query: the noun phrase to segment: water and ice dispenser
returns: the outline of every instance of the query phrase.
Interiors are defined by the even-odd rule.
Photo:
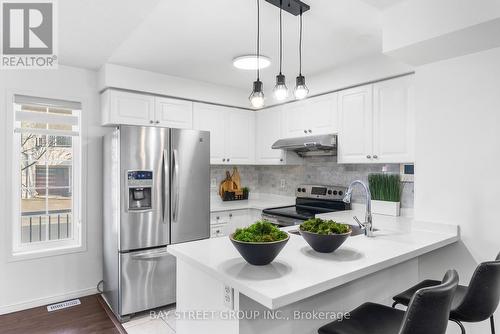
[[[127,171],[127,185],[126,189],[128,190],[128,211],[138,211],[153,210],[152,206],[153,180],[153,171]]]

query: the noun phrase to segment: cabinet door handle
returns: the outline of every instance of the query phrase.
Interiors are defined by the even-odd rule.
[[[307,134],[307,130],[304,130],[304,133]]]
[[[231,213],[230,212],[229,217],[232,218],[233,214]]]
[[[310,129],[307,131],[310,133],[312,133],[312,130]]]
[[[280,158],[280,162],[283,162],[283,158]]]
[[[371,159],[371,155],[367,155],[366,157],[367,159]]]
[[[224,158],[221,160],[224,162],[227,160]]]
[[[374,159],[378,159],[378,156],[376,155],[373,156]]]
[[[231,159],[227,158],[227,162],[231,161],[229,160]]]
[[[160,122],[158,120],[154,123],[159,124]]]
[[[155,122],[152,120],[150,120],[150,124],[153,124]]]

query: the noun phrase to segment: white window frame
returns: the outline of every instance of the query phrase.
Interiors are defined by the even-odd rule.
[[[21,213],[21,189],[19,181],[21,177],[19,168],[20,164],[20,156],[19,152],[20,134],[14,132],[15,126],[15,94],[33,96],[33,94],[20,92],[12,92],[8,94],[7,103],[7,124],[10,124],[10,128],[7,132],[8,139],[7,146],[11,148],[10,157],[12,158],[10,168],[10,175],[12,175],[11,192],[11,200],[10,204],[11,210],[10,221],[7,225],[8,235],[10,235],[10,249],[8,261],[16,261],[86,251],[86,226],[82,223],[84,220],[85,192],[82,186],[86,179],[84,171],[84,158],[83,141],[85,130],[82,120],[83,108],[83,103],[77,99],[71,98],[61,98],[45,97],[37,96],[41,99],[47,98],[56,100],[77,101],[82,105],[78,114],[79,135],[73,137],[73,150],[72,175],[73,179],[72,200],[72,217],[73,231],[71,239],[54,240],[21,244],[21,231],[20,227]]]

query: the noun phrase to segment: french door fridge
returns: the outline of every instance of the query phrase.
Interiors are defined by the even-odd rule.
[[[126,320],[128,315],[175,302],[175,258],[168,253],[168,245],[177,243],[209,238],[210,201],[209,186],[210,137],[208,132],[200,131],[150,127],[120,126],[104,138],[104,278],[103,295],[113,311],[121,320]]]

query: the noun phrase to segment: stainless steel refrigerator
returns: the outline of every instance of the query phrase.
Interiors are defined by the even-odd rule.
[[[207,238],[209,237],[210,211],[210,186],[209,181],[210,139],[209,132],[151,127],[120,126],[104,138],[104,180],[103,184],[104,196],[104,239],[104,272],[103,295],[113,311],[121,320],[126,320],[129,315],[175,302],[176,260],[168,252],[168,245]]]

